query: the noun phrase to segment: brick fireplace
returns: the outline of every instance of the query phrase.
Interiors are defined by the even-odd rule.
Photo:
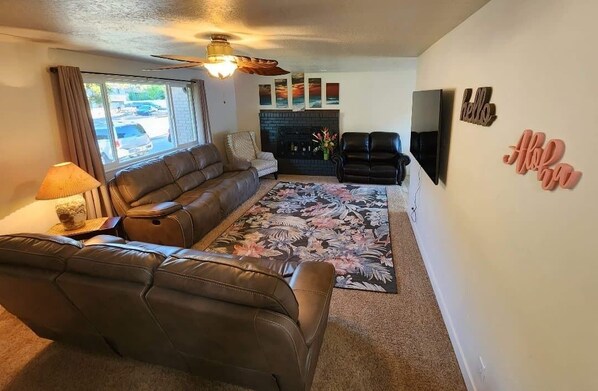
[[[262,150],[272,152],[278,161],[280,174],[293,174],[314,175],[335,176],[334,166],[330,160],[324,162],[322,151],[314,152],[313,148],[317,145],[312,141],[312,135],[324,127],[328,128],[331,133],[339,134],[339,110],[308,110],[302,111],[280,110],[261,110],[259,115]],[[338,143],[334,152],[338,150]]]

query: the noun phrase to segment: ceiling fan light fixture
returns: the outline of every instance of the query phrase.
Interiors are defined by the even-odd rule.
[[[238,66],[233,56],[218,56],[217,58],[213,57],[208,58],[210,61],[203,64],[207,70],[210,76],[215,77],[220,79],[224,79],[229,77],[233,75]]]
[[[235,55],[226,35],[222,34],[212,34],[211,41],[207,46],[206,51],[207,58],[201,58],[188,56],[174,55],[151,55],[155,57],[174,61],[183,62],[183,64],[164,66],[154,70],[181,69],[197,67],[203,66],[211,77],[224,79],[232,76],[237,69],[241,72],[249,74],[254,74],[264,76],[272,76],[288,74],[290,72],[278,67],[278,61],[271,59],[258,58],[239,55]]]

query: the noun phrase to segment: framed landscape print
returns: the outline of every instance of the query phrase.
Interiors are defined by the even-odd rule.
[[[322,108],[322,97],[321,78],[308,78],[309,104],[309,108]]]
[[[304,77],[304,73],[293,73],[291,77],[292,101],[292,106],[294,110],[301,110],[305,109],[305,94]]]
[[[326,104],[329,105],[339,105],[339,83],[326,83]]]
[[[260,106],[268,106],[272,105],[272,96],[271,85],[269,84],[260,84],[259,87],[259,98]]]
[[[288,108],[288,95],[287,78],[283,79],[275,79],[275,85],[276,105],[277,108]]]

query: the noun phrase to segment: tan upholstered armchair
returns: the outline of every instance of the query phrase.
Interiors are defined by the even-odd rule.
[[[249,161],[253,167],[257,169],[259,177],[269,174],[274,174],[274,176],[277,180],[278,164],[272,153],[260,151],[256,143],[254,132],[242,131],[243,132],[232,133],[227,135],[226,150],[229,163],[239,160]]]

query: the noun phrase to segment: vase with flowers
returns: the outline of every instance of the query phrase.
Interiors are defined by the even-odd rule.
[[[312,150],[316,152],[320,150],[323,152],[323,160],[329,160],[330,152],[334,149],[336,140],[338,135],[336,134],[331,134],[328,128],[324,127],[321,131],[313,134],[313,142],[318,145]]]

